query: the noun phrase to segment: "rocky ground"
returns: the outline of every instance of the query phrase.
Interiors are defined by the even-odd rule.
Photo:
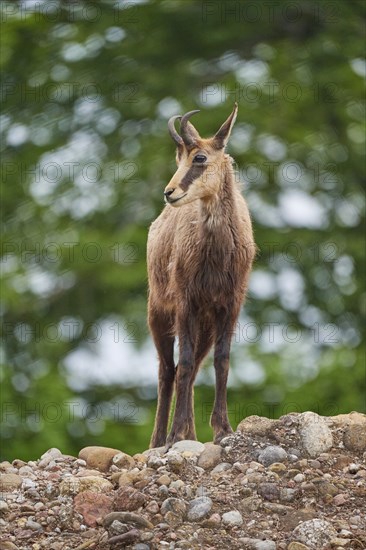
[[[99,447],[88,447],[81,450],[78,457],[63,455],[59,449],[50,449],[37,461],[25,462],[21,460],[0,463],[0,550],[84,550],[131,548],[135,550],[164,549],[217,549],[289,550],[366,549],[366,415],[355,413],[333,417],[321,417],[313,413],[293,413],[276,420],[253,416],[242,421],[233,435],[224,439],[219,445],[189,441],[178,442],[166,453],[161,449],[152,449],[131,457],[121,450]]]

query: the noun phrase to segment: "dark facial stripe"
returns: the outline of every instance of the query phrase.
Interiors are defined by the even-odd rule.
[[[192,165],[184,176],[181,181],[180,186],[183,191],[186,191],[191,184],[204,173],[207,168],[207,165]]]

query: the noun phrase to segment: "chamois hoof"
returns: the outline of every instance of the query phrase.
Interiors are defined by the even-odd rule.
[[[217,434],[215,434],[213,442],[215,443],[213,444],[218,444],[222,441],[221,440],[228,436],[232,435],[234,433],[231,427],[228,428],[220,430]]]

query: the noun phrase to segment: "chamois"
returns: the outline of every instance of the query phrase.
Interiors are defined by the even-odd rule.
[[[150,227],[147,246],[147,260],[149,285],[148,308],[148,323],[159,357],[158,405],[150,447],[165,446],[167,450],[174,442],[184,439],[196,439],[193,403],[193,386],[200,364],[213,345],[216,383],[215,399],[210,422],[216,443],[232,432],[227,413],[226,391],[232,333],[247,289],[248,279],[255,253],[250,215],[245,201],[235,183],[231,157],[224,151],[237,115],[238,107],[235,103],[234,110],[212,138],[203,139],[188,119],[198,111],[191,111],[182,116],[173,116],[168,123],[169,132],[177,147],[176,154],[177,170],[164,191],[166,206]],[[176,405],[169,436],[167,432],[174,382],[176,394]],[[179,338],[179,360],[175,368],[173,351],[175,336]],[[180,119],[180,136],[175,128],[176,119]]]

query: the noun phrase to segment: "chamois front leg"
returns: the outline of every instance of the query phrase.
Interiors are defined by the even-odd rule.
[[[237,316],[230,316],[223,321],[218,318],[217,329],[217,335],[215,344],[214,361],[215,374],[216,378],[215,400],[210,422],[214,432],[214,443],[218,443],[225,437],[233,433],[228,417],[227,406],[227,381],[229,369],[229,362],[232,334],[232,330]]]
[[[190,426],[193,420],[190,416],[192,407],[192,384],[190,383],[195,364],[194,349],[194,342],[192,326],[188,322],[184,322],[184,326],[180,325],[179,330],[179,359],[176,372],[175,388],[176,392],[176,403],[174,416],[171,429],[166,441],[166,451],[176,442],[186,438],[190,430]]]
[[[150,448],[159,447],[165,445],[172,396],[173,392],[175,375],[174,352],[174,336],[172,336],[172,320],[168,319],[165,316],[149,313],[149,324],[159,356],[159,371],[158,394],[158,401],[154,428],[150,443]]]

